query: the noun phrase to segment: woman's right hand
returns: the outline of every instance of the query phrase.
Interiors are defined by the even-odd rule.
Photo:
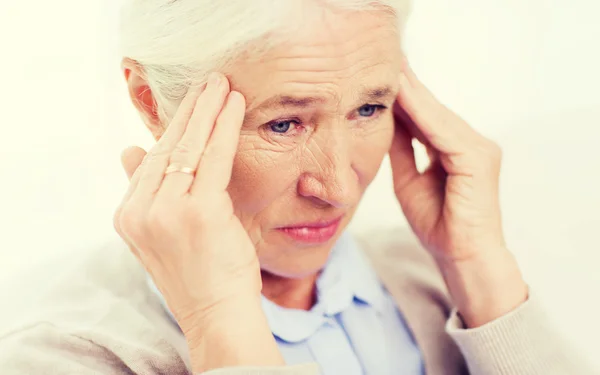
[[[253,310],[258,320],[264,320],[260,308],[261,279],[259,265],[255,249],[247,233],[234,213],[232,202],[227,190],[245,111],[244,97],[238,92],[230,91],[229,82],[223,74],[212,73],[207,84],[198,89],[191,90],[182,102],[171,123],[155,146],[147,153],[136,147],[127,149],[123,155],[123,164],[131,180],[130,187],[114,217],[115,228],[151,276],[189,342],[200,346],[200,337],[209,335],[211,331],[218,330],[221,322],[226,325],[235,320],[243,320],[243,314]],[[195,175],[183,172],[166,173],[169,166],[177,168],[189,168],[196,171]]]

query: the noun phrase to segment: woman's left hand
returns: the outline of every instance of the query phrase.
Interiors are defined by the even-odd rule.
[[[506,247],[502,228],[499,198],[499,177],[501,161],[501,151],[498,145],[478,133],[456,114],[441,104],[419,80],[405,61],[399,82],[400,86],[397,104],[394,110],[396,125],[395,137],[390,152],[396,195],[413,230],[423,245],[430,251],[441,270],[451,295],[463,318],[469,326],[480,326],[509,312],[525,301],[527,297],[527,287],[522,278],[515,260]],[[430,166],[422,174],[417,169],[412,142],[414,137],[426,146],[431,160]]]

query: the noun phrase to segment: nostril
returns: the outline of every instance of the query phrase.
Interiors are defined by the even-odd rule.
[[[352,167],[332,167],[326,170],[322,169],[314,173],[307,173],[301,176],[298,183],[298,195],[305,197],[310,198],[313,203],[321,206],[326,205],[338,208],[346,208],[355,205],[360,198],[360,194],[358,194],[360,182],[357,175]]]
[[[327,201],[317,197],[313,196],[311,197],[306,198],[309,199],[314,206],[314,207],[322,209],[334,206]]]

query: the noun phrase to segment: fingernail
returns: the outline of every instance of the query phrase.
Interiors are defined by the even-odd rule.
[[[210,73],[208,81],[209,84],[215,86],[220,84],[221,78],[219,73],[213,72],[214,73]]]

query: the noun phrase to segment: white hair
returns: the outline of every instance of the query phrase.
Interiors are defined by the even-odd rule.
[[[163,124],[168,123],[191,85],[202,83],[210,72],[223,69],[240,54],[251,49],[264,50],[288,35],[300,14],[304,17],[311,12],[306,9],[311,5],[322,5],[351,10],[364,10],[385,9],[395,20],[399,31],[403,29],[409,13],[410,0],[127,0],[121,12],[120,33],[120,50],[122,56],[134,60],[139,66],[153,94],[159,118]],[[301,20],[306,26],[306,18]]]

